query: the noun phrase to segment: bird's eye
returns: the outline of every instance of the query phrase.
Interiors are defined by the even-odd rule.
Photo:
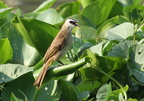
[[[75,22],[71,21],[70,22],[71,24],[75,24]]]

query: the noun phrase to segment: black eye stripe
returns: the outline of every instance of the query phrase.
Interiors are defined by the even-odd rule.
[[[71,21],[70,22],[71,24],[75,24],[77,22]]]

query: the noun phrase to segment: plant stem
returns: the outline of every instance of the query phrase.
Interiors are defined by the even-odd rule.
[[[36,101],[38,96],[39,90],[40,89],[36,89],[35,93],[34,94],[33,100],[31,101]]]
[[[107,76],[119,86],[122,90],[125,97],[125,101],[127,101],[127,95],[121,84],[111,76],[104,72],[103,70],[99,69],[98,70],[99,72]]]

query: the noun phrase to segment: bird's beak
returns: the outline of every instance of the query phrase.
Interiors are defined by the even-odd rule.
[[[76,21],[75,26],[80,27],[77,23],[80,21]]]

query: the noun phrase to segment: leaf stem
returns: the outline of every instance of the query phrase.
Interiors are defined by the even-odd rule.
[[[119,86],[122,90],[125,97],[125,101],[127,101],[127,95],[121,84],[111,76],[104,72],[103,70],[99,69],[98,70],[99,72],[107,76]]]
[[[35,93],[34,94],[33,100],[31,101],[36,101],[38,96],[39,90],[40,89],[36,89]]]

